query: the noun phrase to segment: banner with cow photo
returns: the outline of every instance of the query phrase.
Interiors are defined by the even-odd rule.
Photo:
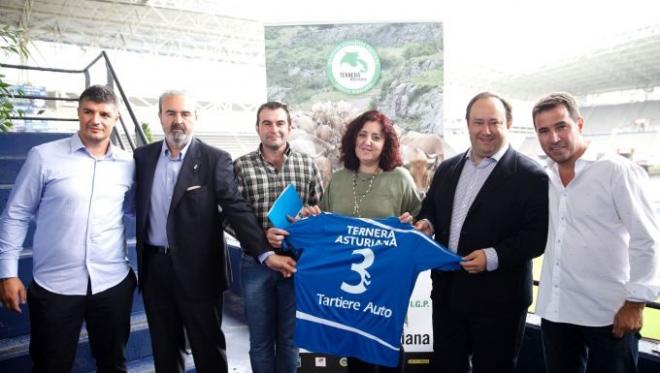
[[[268,99],[287,103],[291,109],[294,129],[290,136],[290,147],[313,156],[326,184],[334,171],[341,167],[339,160],[339,145],[346,125],[357,115],[368,110],[380,110],[394,121],[400,138],[402,159],[414,178],[418,190],[423,196],[428,188],[433,171],[442,160],[452,155],[443,139],[443,77],[444,71],[443,32],[442,23],[390,23],[386,24],[346,24],[265,26],[266,65],[268,88]],[[411,300],[402,341],[406,352],[432,352],[432,335],[430,290],[431,288],[429,272],[421,274]]]

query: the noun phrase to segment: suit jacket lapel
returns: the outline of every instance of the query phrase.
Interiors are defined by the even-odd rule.
[[[141,188],[141,193],[137,202],[144,205],[142,211],[146,212],[141,216],[145,221],[142,222],[146,224],[146,220],[150,207],[151,193],[158,159],[161,153],[162,145],[162,141],[148,146],[145,150],[145,157],[144,168],[142,173],[144,188]]]
[[[169,213],[172,214],[174,209],[178,204],[185,193],[187,188],[197,182],[196,177],[199,171],[200,149],[197,138],[192,138],[188,151],[185,157],[176,183],[174,189],[171,203]]]

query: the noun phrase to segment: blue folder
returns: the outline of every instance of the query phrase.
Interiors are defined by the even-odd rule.
[[[303,204],[293,184],[289,184],[277,198],[267,214],[268,219],[270,220],[274,227],[280,228],[284,228],[291,224],[291,223],[287,217],[294,218],[302,208]]]

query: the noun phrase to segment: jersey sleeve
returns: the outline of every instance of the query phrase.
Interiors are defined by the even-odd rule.
[[[456,254],[441,246],[427,236],[420,232],[413,230],[408,233],[408,234],[412,235],[411,239],[414,243],[415,250],[414,259],[416,267],[419,272],[429,269],[433,269],[445,271],[457,270],[460,269],[459,263],[461,262],[462,258]]]
[[[322,239],[327,218],[325,217],[325,212],[315,216],[311,216],[298,221],[285,228],[289,234],[282,243],[282,250],[292,252],[296,258],[300,257],[305,249],[313,249],[314,247],[318,247],[319,240]]]
[[[380,219],[375,220],[392,228],[397,232],[397,236],[402,244],[407,245],[407,248],[413,251],[413,259],[415,266],[415,271],[420,272],[428,269],[447,270],[453,270],[460,269],[459,263],[463,259],[456,254],[441,246],[424,234],[414,229],[411,224],[401,223],[397,217],[389,217]]]

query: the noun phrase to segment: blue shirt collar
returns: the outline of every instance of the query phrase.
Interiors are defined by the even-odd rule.
[[[178,156],[175,160],[181,160],[185,159],[185,157],[192,141],[193,137],[194,136],[191,136],[186,144],[180,152]],[[168,157],[166,158],[170,159],[170,153],[171,153],[167,145],[167,141],[164,139],[162,143],[161,152],[161,156]]]
[[[70,138],[70,154],[81,150],[85,152],[91,156],[91,155],[86,147],[82,142],[79,132],[75,132]],[[117,159],[113,151],[113,146],[112,142],[110,142],[104,158],[105,159]]]
[[[497,152],[492,155],[488,157],[483,158],[486,159],[491,159],[495,161],[496,162],[500,161],[503,156],[506,152],[509,149],[510,145],[509,143],[505,143]],[[469,160],[471,156],[471,153],[472,149],[470,148],[466,153],[465,158]]]

